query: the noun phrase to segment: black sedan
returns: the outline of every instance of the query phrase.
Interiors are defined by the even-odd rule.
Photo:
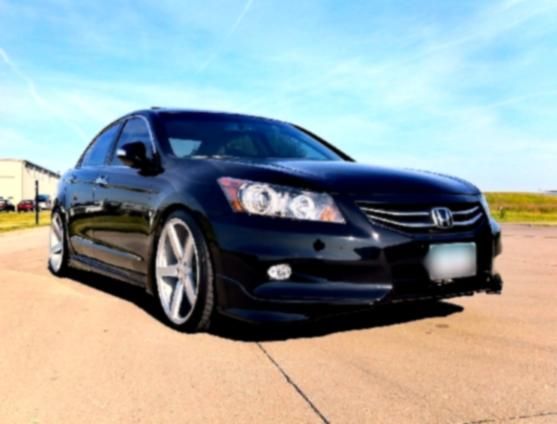
[[[10,199],[5,199],[0,197],[0,212],[11,212],[15,211],[15,207],[13,203],[12,203]]]
[[[501,252],[500,227],[490,216],[484,197],[475,186],[459,179],[434,173],[391,169],[355,163],[353,159],[309,131],[289,123],[244,115],[154,108],[125,115],[102,130],[88,146],[75,167],[64,175],[53,208],[48,268],[59,276],[72,267],[93,271],[140,286],[156,297],[170,324],[188,331],[205,330],[215,314],[252,322],[275,322],[298,321],[326,314],[363,309],[378,304],[466,295],[478,292],[500,293],[503,281],[494,270],[494,258]]]

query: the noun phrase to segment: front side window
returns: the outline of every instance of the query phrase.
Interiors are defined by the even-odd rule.
[[[147,154],[147,158],[152,159],[153,155],[150,133],[146,123],[142,118],[130,118],[125,124],[116,146],[112,160],[112,165],[123,165],[119,158],[117,157],[116,152],[118,149],[127,144],[135,142],[142,142],[145,146],[145,150]]]
[[[97,137],[90,145],[82,157],[80,164],[83,167],[100,166],[104,164],[110,151],[113,142],[117,135],[121,124],[115,124],[107,129],[97,136]]]
[[[191,157],[235,157],[255,160],[278,159],[290,159],[332,161],[344,160],[343,157],[318,139],[292,125],[276,121],[242,116],[199,113],[162,113],[161,118],[161,146],[168,154],[179,159]]]

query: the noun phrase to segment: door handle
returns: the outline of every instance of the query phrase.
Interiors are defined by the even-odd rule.
[[[108,185],[108,182],[106,178],[101,176],[100,176],[96,178],[95,183],[96,184],[103,187]]]

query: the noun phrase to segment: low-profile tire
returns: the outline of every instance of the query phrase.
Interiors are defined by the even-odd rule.
[[[57,276],[63,276],[67,274],[68,268],[68,256],[67,239],[63,217],[59,211],[54,211],[52,215],[51,220],[49,239],[49,245],[48,268],[53,275]]]
[[[168,323],[173,327],[182,331],[195,332],[208,330],[214,307],[214,276],[210,253],[205,237],[200,227],[187,211],[177,210],[170,214],[159,228],[157,232],[151,272],[152,283],[159,306]]]

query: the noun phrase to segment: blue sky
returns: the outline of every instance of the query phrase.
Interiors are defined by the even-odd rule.
[[[445,172],[471,180],[485,190],[530,190],[557,189],[557,2],[540,0],[414,1],[265,0],[143,1],[0,1],[0,157],[23,157],[60,171],[72,166],[88,141],[109,121],[132,110],[156,105],[238,111],[294,121],[328,139],[361,162]]]

